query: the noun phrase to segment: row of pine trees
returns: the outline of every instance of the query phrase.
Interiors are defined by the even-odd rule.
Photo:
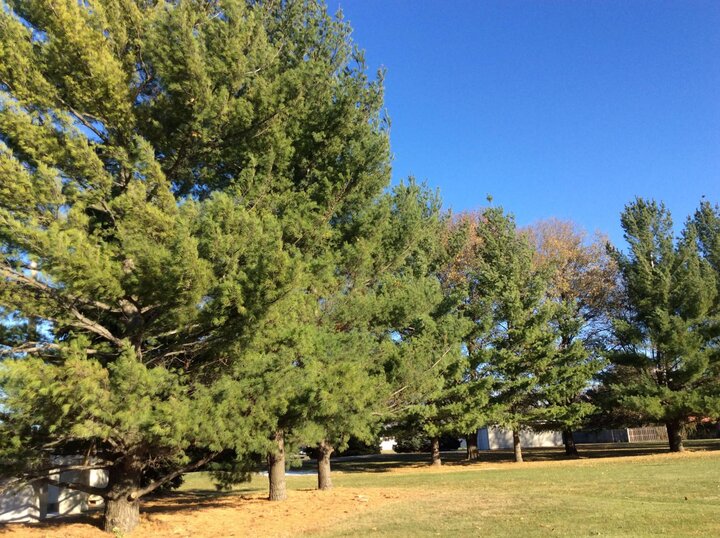
[[[330,456],[354,439],[375,440],[383,428],[414,429],[432,439],[436,462],[442,434],[464,435],[485,424],[499,424],[518,432],[525,427],[562,429],[571,448],[571,431],[598,414],[615,423],[666,423],[673,450],[681,450],[683,429],[692,420],[720,415],[719,351],[720,209],[704,201],[678,236],[663,205],[638,198],[621,215],[629,249],[613,250],[603,238],[587,238],[568,223],[550,221],[519,231],[511,215],[494,206],[454,217],[443,211],[437,193],[411,180],[390,188],[389,122],[383,107],[382,73],[369,78],[361,52],[350,40],[350,27],[318,0],[254,1],[8,0],[0,15],[0,465],[3,476],[64,486],[104,497],[104,530],[124,533],[138,525],[140,499],[192,469],[210,469],[220,484],[236,483],[259,465],[268,466],[271,500],[284,499],[286,456],[309,446],[318,459],[319,488],[330,487]],[[81,455],[67,470],[107,469],[107,487],[53,481],[58,455]]]

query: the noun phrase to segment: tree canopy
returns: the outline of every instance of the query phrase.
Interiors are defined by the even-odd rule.
[[[590,241],[570,223],[548,221],[519,230],[513,216],[496,206],[457,216],[443,210],[439,194],[413,178],[390,185],[389,122],[383,108],[383,72],[371,77],[341,15],[331,16],[321,0],[254,1],[8,0],[0,13],[0,471],[25,483],[37,481],[100,495],[105,500],[104,530],[125,533],[139,524],[139,499],[188,471],[210,467],[221,484],[239,480],[266,461],[272,501],[284,499],[286,461],[301,447],[316,451],[319,489],[330,488],[330,456],[354,438],[372,442],[383,428],[410,428],[432,439],[433,462],[440,463],[440,436],[468,436],[480,426],[496,424],[513,430],[517,459],[521,461],[520,429],[564,429],[567,445],[590,412],[602,405],[637,421],[665,423],[673,450],[682,450],[683,430],[692,421],[720,415],[720,207],[703,201],[676,237],[668,209],[652,200],[636,199],[620,216],[629,250],[610,247],[602,236]],[[107,469],[107,487],[53,480],[60,470]],[[592,382],[605,397],[591,402],[586,392]],[[75,463],[59,464],[58,456],[71,456]]]
[[[0,232],[3,284],[0,296],[2,311],[3,463],[39,473],[50,452],[75,451],[92,455],[88,464],[110,467],[110,485],[94,492],[106,497],[106,529],[130,530],[137,522],[137,499],[177,473],[198,466],[225,449],[240,454],[267,446],[266,430],[276,420],[258,400],[256,380],[268,369],[259,342],[281,340],[289,326],[272,329],[280,308],[298,306],[317,275],[327,269],[321,258],[351,238],[353,213],[371,203],[388,181],[389,157],[380,78],[371,82],[345,23],[328,15],[321,2],[256,3],[243,1],[156,3],[111,0],[88,3],[20,0],[0,12],[0,168]],[[151,467],[169,470],[159,481],[141,488],[142,475]]]
[[[616,352],[609,355],[614,367],[608,374],[615,403],[638,413],[647,420],[666,423],[671,450],[682,451],[683,429],[693,417],[717,416],[720,412],[720,396],[718,385],[719,366],[716,344],[718,321],[714,310],[717,294],[716,275],[699,246],[697,225],[689,219],[679,238],[675,241],[670,213],[663,204],[638,198],[626,207],[621,220],[630,249],[628,253],[613,252],[624,281],[623,312],[615,321]]]

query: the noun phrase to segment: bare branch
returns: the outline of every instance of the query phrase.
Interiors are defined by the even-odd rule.
[[[99,118],[93,117],[92,115],[81,113],[75,109],[64,100],[58,96],[58,100],[71,114],[73,116],[105,143],[110,142],[107,136],[96,128],[87,118],[91,118],[96,121],[103,121]]]
[[[119,347],[123,346],[123,340],[115,336],[106,328],[98,323],[91,320],[85,316],[74,307],[70,307],[70,311],[78,321],[75,325],[86,329],[104,338]]]
[[[0,494],[4,493],[11,490],[40,481],[60,487],[66,487],[92,494],[105,495],[108,491],[104,488],[97,488],[92,486],[70,482],[62,482],[51,479],[49,475],[58,474],[64,472],[75,471],[98,470],[106,469],[110,466],[108,462],[97,462],[93,464],[78,464],[59,466],[42,469],[32,473],[28,473],[16,478],[9,480],[0,486]]]
[[[137,499],[153,491],[164,484],[183,474],[194,470],[201,467],[209,462],[217,456],[221,452],[214,452],[209,455],[172,473],[158,480],[153,482],[147,486],[131,493],[130,498],[133,499]]]
[[[20,353],[30,353],[28,354],[51,350],[59,350],[60,346],[54,343],[28,342],[22,345],[13,347],[8,347],[4,349],[0,349],[0,356],[5,355],[12,355]]]
[[[53,485],[59,488],[64,488],[76,490],[93,495],[97,495],[102,497],[106,497],[108,493],[108,488],[100,488],[80,483],[72,482],[62,482],[53,480],[46,478],[42,480],[49,485]]]

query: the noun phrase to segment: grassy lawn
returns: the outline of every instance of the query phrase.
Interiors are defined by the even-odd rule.
[[[509,453],[499,452],[484,456],[482,461],[468,465],[461,461],[461,453],[445,455],[450,464],[438,471],[422,465],[425,455],[384,455],[334,463],[336,491],[360,492],[370,498],[384,497],[375,508],[352,514],[327,528],[300,533],[305,536],[443,536],[459,534],[483,536],[720,536],[720,444],[716,442],[690,443],[691,453],[676,455],[666,454],[661,445],[596,446],[580,460],[562,460],[562,452],[556,449],[528,451],[528,464],[508,463]],[[315,476],[288,476],[290,490],[306,490],[315,487]],[[183,490],[205,490],[211,486],[206,476],[198,473],[187,477]],[[241,494],[261,492],[266,488],[264,477],[256,477],[253,482],[239,487]],[[317,515],[320,524],[323,516],[321,510]]]

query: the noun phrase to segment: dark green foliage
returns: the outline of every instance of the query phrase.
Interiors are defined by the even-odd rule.
[[[426,433],[418,430],[413,427],[411,429],[402,431],[398,430],[395,437],[397,443],[394,448],[394,451],[399,453],[428,452],[431,450],[431,445],[430,440]],[[457,450],[460,446],[460,441],[457,436],[445,434],[440,436],[440,449],[446,451]]]
[[[546,419],[542,401],[548,389],[556,356],[555,334],[550,323],[555,311],[555,305],[546,300],[547,276],[533,265],[533,250],[527,239],[518,233],[513,219],[498,208],[490,208],[484,211],[476,229],[479,238],[474,266],[470,275],[469,314],[475,321],[475,329],[468,344],[473,362],[481,373],[492,381],[492,394],[488,413],[492,422],[516,430],[526,426],[541,425]]]
[[[714,206],[704,200],[693,216],[692,223],[697,233],[698,245],[702,256],[712,268],[715,272],[718,289],[715,300],[715,305],[713,309],[714,314],[720,313],[720,205],[716,204]]]
[[[448,237],[447,216],[440,214],[437,197],[417,189],[411,184],[407,194],[396,202],[398,219],[390,229],[394,240],[387,252],[395,256],[395,268],[380,282],[379,296],[383,302],[381,310],[387,318],[387,332],[383,349],[387,356],[386,369],[391,387],[389,420],[408,429],[414,429],[430,438],[451,434],[456,437],[477,426],[482,401],[488,396],[481,380],[470,379],[468,358],[463,349],[463,341],[470,325],[461,312],[463,297],[461,288],[451,286],[445,276],[461,242],[451,233]]]
[[[380,442],[379,438],[376,438],[371,441],[363,441],[351,435],[347,442],[347,447],[343,450],[337,452],[337,456],[352,456],[363,455],[380,454]]]
[[[7,471],[43,467],[50,452],[78,446],[111,469],[111,485],[100,493],[112,502],[133,502],[179,470],[200,465],[222,450],[231,448],[238,457],[268,447],[264,432],[273,427],[283,405],[296,412],[315,397],[308,391],[297,393],[283,376],[299,351],[318,357],[332,331],[322,330],[306,345],[309,313],[327,293],[323,280],[336,263],[330,255],[349,240],[353,214],[373,201],[390,177],[381,83],[368,81],[362,58],[349,39],[349,26],[330,17],[319,2],[258,3],[230,0],[206,4],[191,2],[153,4],[121,0],[102,0],[91,4],[72,1],[16,0],[0,13],[0,250],[2,329],[0,456]],[[145,488],[138,480],[151,469],[170,472]],[[353,334],[333,346],[356,346]],[[267,352],[272,343],[281,342],[278,354]],[[289,393],[278,401],[263,395]],[[309,293],[317,281],[322,291]]]
[[[720,412],[720,364],[716,347],[717,319],[714,309],[717,298],[717,278],[710,262],[698,246],[698,228],[689,220],[680,237],[674,240],[670,214],[663,205],[640,199],[625,208],[621,220],[630,249],[626,255],[616,250],[614,254],[623,278],[625,297],[624,312],[615,321],[615,336],[619,349],[609,357],[614,367],[606,374],[614,403],[639,414],[646,420],[667,424],[672,450],[682,450],[682,429],[691,417],[717,416]],[[709,244],[708,233],[705,229],[704,244]]]

